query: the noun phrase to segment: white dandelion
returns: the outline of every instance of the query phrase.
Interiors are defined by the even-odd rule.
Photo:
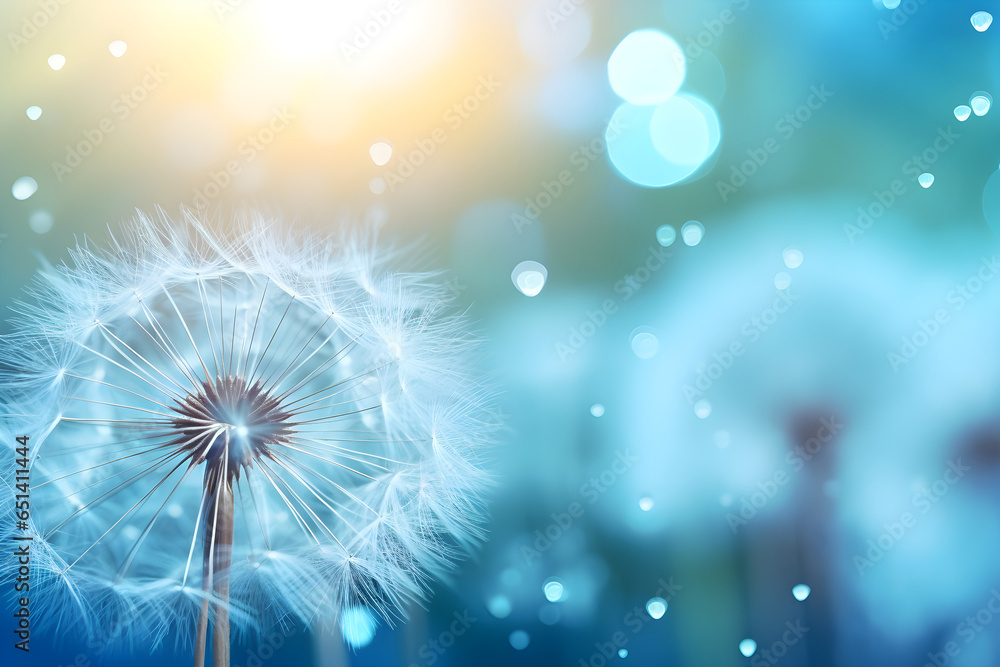
[[[375,232],[295,233],[258,214],[241,217],[224,233],[186,213],[182,224],[141,214],[102,251],[85,241],[70,251],[71,263],[42,271],[29,288],[0,350],[4,435],[28,434],[31,446],[31,523],[36,614],[57,628],[81,622],[92,632],[154,647],[172,632],[194,649],[196,666],[204,663],[210,629],[214,665],[229,665],[230,630],[247,635],[276,624],[331,625],[346,611],[366,606],[388,621],[400,617],[403,605],[426,594],[427,583],[482,537],[484,473],[480,458],[493,433],[493,391],[471,369],[476,343],[464,318],[451,312],[450,293],[433,273],[395,273],[390,268],[404,253],[376,245]]]

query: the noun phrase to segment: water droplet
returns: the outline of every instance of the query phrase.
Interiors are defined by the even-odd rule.
[[[638,327],[630,334],[630,344],[633,351],[636,356],[641,359],[648,359],[656,355],[659,347],[659,341],[652,329],[648,327]]]
[[[522,630],[514,630],[509,636],[509,642],[515,650],[523,650],[527,648],[530,642],[530,637],[528,633]]]
[[[26,111],[27,117],[31,120],[36,120],[42,115],[42,111],[41,107],[32,105],[34,106],[27,107]]]
[[[986,31],[991,25],[993,18],[990,13],[983,11],[976,11],[971,17],[971,22],[976,31],[982,32]]]
[[[34,178],[26,176],[16,179],[12,185],[11,192],[15,199],[20,200],[24,200],[32,196],[38,190],[38,185]]]
[[[804,259],[803,253],[799,250],[795,248],[789,247],[784,250],[782,255],[785,266],[791,269],[798,268],[802,263]]]
[[[902,0],[882,0],[883,5],[886,9],[893,10],[897,8],[900,4]]]
[[[115,40],[109,44],[109,51],[115,58],[119,58],[125,53],[127,49],[127,43],[121,40]]]
[[[705,399],[701,399],[694,405],[694,411],[697,417],[701,419],[704,419],[711,415],[712,409],[711,403]]]
[[[964,105],[960,105],[955,108],[954,113],[955,117],[961,122],[963,122],[968,119],[972,111],[971,107]]]
[[[354,607],[344,610],[341,615],[340,626],[343,640],[353,648],[360,648],[369,644],[375,636],[376,622],[371,612],[365,607]]]
[[[757,644],[755,640],[747,638],[742,640],[739,645],[739,649],[742,654],[746,657],[752,656],[755,652],[757,648]]]
[[[388,143],[382,142],[376,142],[370,146],[370,155],[375,165],[382,166],[390,161],[392,153],[392,147]]]
[[[791,281],[791,276],[786,272],[780,272],[775,275],[774,284],[775,288],[779,290],[783,290],[787,289],[790,285]]]
[[[550,577],[543,583],[543,592],[546,599],[550,602],[556,602],[563,598],[564,586],[561,580],[555,577]]]
[[[63,55],[59,54],[54,54],[49,57],[47,61],[51,69],[55,70],[59,70],[65,65],[66,59]]]
[[[651,510],[654,506],[654,502],[652,498],[644,497],[639,499],[639,506],[642,511],[647,512]]]
[[[935,179],[933,175],[929,173],[922,173],[918,178],[918,183],[925,189],[929,188],[933,184]]]
[[[990,110],[992,103],[992,96],[988,93],[984,91],[976,91],[970,98],[969,105],[976,116],[984,116]]]
[[[512,280],[517,289],[527,296],[533,297],[539,294],[542,290],[547,279],[547,269],[540,263],[533,261],[525,261],[518,264],[514,269],[511,275]]]
[[[657,228],[656,233],[656,239],[659,244],[664,247],[669,247],[676,241],[677,233],[674,227],[668,224],[664,224]]]
[[[681,229],[681,236],[684,243],[689,246],[696,246],[702,241],[705,231],[704,225],[697,221],[693,220],[685,223]]]
[[[384,193],[387,187],[387,182],[381,177],[376,177],[371,180],[369,184],[369,188],[372,193],[376,195],[380,195]]]
[[[509,598],[503,595],[496,595],[489,600],[487,604],[488,611],[496,618],[501,619],[506,618],[512,612],[512,606]]]
[[[605,407],[601,404],[597,403],[591,406],[590,411],[591,415],[598,418],[603,416],[605,413]]]
[[[618,654],[621,659],[623,659],[627,658],[628,654],[628,650],[623,648],[618,650]]]
[[[686,61],[682,50],[675,40],[661,31],[653,29],[641,29],[629,33],[615,48],[608,60],[608,74],[612,89],[618,96],[635,105],[656,105],[664,102],[674,95],[682,84],[686,71]]]
[[[803,584],[798,584],[793,587],[792,593],[796,600],[800,601],[804,601],[809,595],[811,591],[810,586]]]
[[[667,609],[667,602],[662,598],[658,597],[654,597],[647,601],[646,607],[647,613],[654,619],[660,619],[665,613]]]
[[[44,234],[51,230],[54,222],[53,217],[48,211],[43,210],[39,210],[32,213],[29,219],[29,226],[32,231],[38,234]]]

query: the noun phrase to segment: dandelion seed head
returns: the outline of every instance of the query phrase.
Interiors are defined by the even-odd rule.
[[[179,221],[141,213],[101,245],[83,237],[64,264],[42,270],[13,309],[12,333],[0,340],[0,430],[31,435],[34,521],[37,530],[40,614],[54,628],[81,621],[99,628],[120,628],[125,640],[155,647],[171,632],[190,644],[205,595],[226,608],[238,638],[287,622],[314,627],[335,623],[346,610],[366,609],[390,623],[483,537],[483,492],[489,483],[482,456],[495,435],[494,392],[474,369],[477,342],[464,318],[452,312],[452,297],[437,273],[399,272],[408,252],[378,240],[377,230],[321,232],[291,231],[276,219],[251,213],[227,222],[224,232],[189,213]],[[218,500],[228,487],[233,498],[228,600],[202,586],[203,562],[215,542]],[[0,566],[10,572],[9,553]]]

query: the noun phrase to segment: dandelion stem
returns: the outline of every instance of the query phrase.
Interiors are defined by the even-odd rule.
[[[207,510],[202,588],[207,597],[203,600],[198,622],[194,663],[194,667],[204,667],[206,651],[209,614],[210,609],[209,594],[211,599],[213,667],[230,667],[229,580],[229,573],[231,565],[234,528],[234,499],[231,474],[226,459],[222,466],[210,467],[206,470],[205,487],[212,500]]]

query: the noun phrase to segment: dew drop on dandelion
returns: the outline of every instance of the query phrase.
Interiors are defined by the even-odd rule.
[[[564,585],[561,580],[555,577],[551,577],[544,582],[543,587],[543,592],[546,599],[550,602],[556,602],[562,599],[564,591]]]
[[[25,200],[32,196],[38,190],[38,183],[31,177],[26,176],[16,179],[12,185],[11,192],[14,198],[18,200]]]
[[[596,403],[590,407],[590,413],[593,417],[598,418],[602,417],[605,413],[605,408],[602,404]]]
[[[512,280],[515,286],[520,291],[528,297],[533,297],[539,294],[542,290],[545,284],[547,277],[547,269],[540,263],[533,261],[525,261],[518,264],[514,269],[511,275]]]
[[[742,640],[739,645],[739,649],[742,655],[746,657],[750,657],[755,653],[757,648],[757,644],[755,640],[747,638]]]
[[[47,60],[48,64],[52,70],[59,70],[65,65],[66,59],[63,55],[59,54],[54,54],[49,56]]]
[[[618,654],[621,659],[623,659],[627,658],[628,654],[628,650],[623,648],[618,650]]]
[[[685,223],[681,229],[681,234],[683,242],[689,246],[695,246],[699,244],[703,238],[705,232],[705,228],[700,222],[692,220]]]
[[[695,404],[694,409],[695,415],[700,419],[705,419],[711,415],[712,409],[711,403],[705,399],[701,399]]]
[[[656,233],[656,239],[659,244],[664,247],[669,247],[676,241],[677,233],[673,225],[665,224],[657,228]]]
[[[990,13],[983,11],[976,11],[971,17],[971,22],[976,31],[982,32],[986,31],[991,25],[993,18]]]
[[[654,506],[654,502],[652,498],[648,497],[642,497],[639,501],[639,506],[642,511],[647,512],[651,510]]]
[[[668,606],[666,600],[659,597],[653,597],[647,601],[646,608],[648,614],[655,620],[662,618],[666,611]]]
[[[42,111],[41,107],[35,105],[31,105],[26,110],[26,114],[29,119],[33,121],[38,119],[42,115]]]
[[[375,636],[376,622],[371,612],[365,607],[355,607],[344,610],[340,623],[341,634],[345,642],[353,648],[360,648],[369,644]]]
[[[376,195],[380,195],[384,193],[387,187],[387,184],[384,178],[380,177],[374,177],[369,183],[369,191]]]
[[[786,272],[780,272],[775,275],[774,284],[775,288],[779,290],[783,290],[787,289],[790,285],[791,281],[791,276]]]
[[[516,650],[523,650],[527,648],[530,643],[530,636],[526,631],[520,630],[514,630],[509,636],[509,644]]]
[[[922,173],[918,178],[918,183],[925,189],[930,188],[934,182],[935,178],[932,174],[928,173]]]
[[[108,48],[112,56],[116,58],[120,58],[125,53],[127,49],[127,43],[121,40],[115,40],[110,43]]]
[[[810,586],[803,584],[796,584],[792,589],[792,593],[795,599],[799,601],[804,601],[809,595],[811,591]]]
[[[969,106],[965,105],[958,105],[954,110],[954,114],[957,119],[961,122],[965,121],[971,116],[972,110]]]

